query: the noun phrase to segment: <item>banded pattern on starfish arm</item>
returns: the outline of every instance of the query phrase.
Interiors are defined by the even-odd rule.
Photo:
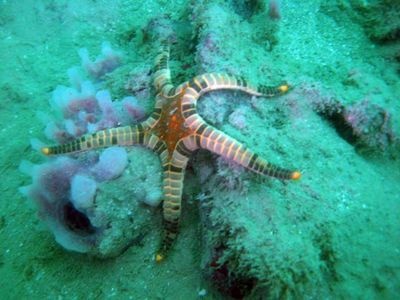
[[[170,71],[168,66],[169,56],[169,49],[168,45],[163,45],[155,60],[153,84],[156,91],[156,101],[154,110],[148,118],[140,124],[107,129],[91,134],[87,134],[69,143],[41,148],[44,155],[54,155],[78,152],[115,145],[126,146],[142,145],[154,151],[160,158],[163,169],[163,185],[164,195],[163,208],[164,230],[163,240],[155,258],[158,262],[164,259],[177,237],[181,212],[181,204],[184,176],[187,163],[194,150],[205,149],[231,160],[258,174],[275,177],[284,180],[298,180],[301,176],[300,172],[279,167],[267,161],[249,149],[243,144],[205,122],[197,112],[197,100],[206,93],[218,90],[238,90],[253,96],[268,97],[278,96],[287,93],[291,87],[286,83],[276,86],[254,86],[242,77],[223,73],[209,73],[198,76],[175,87],[172,83]]]

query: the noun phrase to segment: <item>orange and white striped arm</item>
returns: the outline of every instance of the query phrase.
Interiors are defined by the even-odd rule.
[[[169,45],[163,44],[161,47],[159,52],[155,59],[154,64],[153,70],[154,74],[153,80],[153,84],[157,94],[160,93],[166,95],[173,89],[173,85],[171,79],[171,73],[169,67]]]
[[[249,149],[241,143],[209,125],[203,123],[196,129],[198,148],[206,149],[212,152],[220,155],[235,162],[244,167],[256,173],[277,178],[286,180],[290,179],[295,180],[299,179],[302,174],[298,171],[285,169],[270,163]]]
[[[176,239],[178,233],[181,210],[181,203],[185,168],[171,163],[163,164],[163,188],[164,192],[163,209],[163,222],[164,229],[162,243],[156,255],[156,261],[159,262],[163,260]]]
[[[166,143],[157,136],[155,134],[149,133],[145,133],[142,143],[140,145],[144,146],[152,150],[153,151],[158,155],[160,159],[162,164],[165,164],[168,160],[168,151]]]
[[[164,196],[163,207],[164,235],[161,245],[156,255],[156,261],[160,262],[164,259],[166,254],[169,250],[177,237],[181,212],[181,204],[184,178],[186,166],[192,152],[197,149],[194,136],[187,136],[178,142],[173,152],[171,157],[167,162],[163,164],[163,172],[164,176],[163,181]]]
[[[254,85],[250,83],[244,78],[240,76],[231,75],[226,73],[207,73],[195,77],[191,80],[185,83],[184,86],[187,90],[192,90],[194,96],[197,98],[209,91],[220,90],[224,89],[233,90],[239,90],[254,96],[273,97],[281,95],[286,93],[289,91],[290,87],[286,82],[276,86]]]
[[[278,86],[253,86],[247,83],[246,80],[241,77],[222,73],[210,73],[195,77],[195,78],[179,86],[174,90],[184,91],[181,104],[182,114],[185,119],[185,125],[194,130],[200,126],[205,121],[196,112],[197,101],[203,94],[214,90],[223,89],[240,90],[254,96],[274,97],[285,93],[291,88],[286,83]]]
[[[90,134],[86,134],[68,143],[52,146],[42,147],[41,152],[46,155],[54,155],[72,153],[87,151],[93,149],[102,148],[115,145],[128,146],[138,144],[143,144],[146,135],[147,135],[146,131],[142,125],[138,123],[138,125],[113,128],[103,130]]]

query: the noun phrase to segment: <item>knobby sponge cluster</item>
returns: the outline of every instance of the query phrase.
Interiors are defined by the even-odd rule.
[[[145,176],[147,170],[131,166],[138,170],[133,174],[128,167],[128,160],[137,155],[143,155],[140,150],[129,153],[122,147],[111,147],[101,151],[94,151],[78,155],[62,156],[47,159],[43,164],[36,165],[24,160],[20,166],[20,170],[33,178],[31,185],[19,188],[23,194],[34,201],[38,209],[39,216],[48,226],[58,243],[67,249],[79,252],[96,254],[102,256],[110,256],[118,254],[139,232],[132,227],[140,228],[140,218],[135,218],[135,223],[130,216],[140,209],[139,200],[155,207],[160,203],[162,193],[156,175],[154,180]],[[82,48],[79,52],[82,60],[82,67],[69,68],[68,73],[71,86],[59,86],[53,91],[50,103],[56,118],[40,112],[39,116],[45,124],[45,137],[55,143],[65,143],[87,133],[121,125],[133,124],[144,117],[144,110],[133,96],[129,96],[114,102],[108,90],[102,89],[104,76],[117,68],[122,61],[122,54],[112,49],[108,43],[102,43],[102,54],[92,61],[87,50]],[[131,180],[132,186],[141,185],[141,191],[134,189],[125,189],[129,199],[124,202],[113,202],[118,196],[119,183],[113,183],[115,179],[122,177],[123,182]],[[153,168],[152,172],[157,174],[157,161],[148,162],[148,168]],[[32,147],[39,150],[43,144],[38,140],[32,140]],[[135,161],[144,161],[134,157]],[[115,197],[109,200],[110,195]]]

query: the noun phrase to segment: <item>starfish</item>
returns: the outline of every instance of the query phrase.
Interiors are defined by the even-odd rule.
[[[66,144],[44,147],[40,150],[46,155],[52,155],[72,153],[116,145],[124,146],[141,145],[153,150],[160,157],[163,171],[163,189],[164,193],[163,208],[163,219],[164,233],[160,248],[156,254],[155,259],[158,263],[164,259],[176,239],[181,212],[181,202],[185,169],[192,153],[198,149],[205,149],[222,156],[256,173],[285,180],[289,179],[296,180],[300,178],[300,172],[281,168],[270,163],[249,149],[243,144],[208,124],[197,112],[196,108],[197,100],[207,92],[218,90],[238,90],[254,96],[272,97],[286,93],[290,87],[286,83],[276,86],[254,86],[248,83],[244,78],[224,73],[207,73],[196,77],[177,86],[172,84],[169,66],[169,45],[163,45],[155,60],[153,84],[156,91],[155,107],[153,112],[146,120],[139,124],[106,129],[92,134],[86,134],[79,138]]]

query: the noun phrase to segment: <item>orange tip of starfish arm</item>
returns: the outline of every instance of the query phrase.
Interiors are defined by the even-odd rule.
[[[301,173],[298,171],[296,171],[291,174],[291,179],[294,180],[299,180],[301,177]]]
[[[164,260],[164,255],[163,255],[159,253],[158,252],[155,256],[155,260],[158,264],[159,263]]]
[[[279,85],[278,90],[283,93],[284,93],[288,91],[289,89],[289,85],[287,84],[285,84],[280,86]]]
[[[41,148],[41,152],[45,155],[49,155],[50,153],[50,148],[46,147],[42,147],[44,148]]]

